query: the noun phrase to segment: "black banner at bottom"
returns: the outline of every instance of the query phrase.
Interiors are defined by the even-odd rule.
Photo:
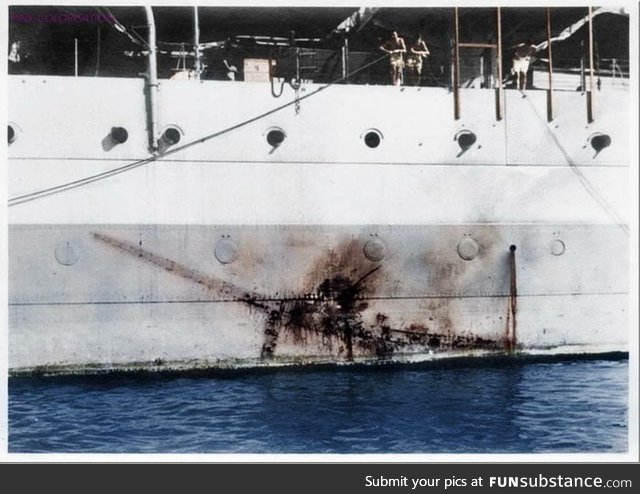
[[[62,489],[66,492],[108,492],[121,491],[128,485],[131,489],[144,487],[143,492],[168,492],[177,493],[200,492],[245,493],[264,492],[281,494],[294,493],[332,493],[403,494],[482,492],[510,493],[517,492],[593,492],[619,490],[623,492],[637,491],[640,484],[640,464],[569,464],[475,463],[347,464],[240,464],[234,463],[164,464],[5,464],[0,466],[4,486],[20,485],[20,491],[31,492],[31,488]]]

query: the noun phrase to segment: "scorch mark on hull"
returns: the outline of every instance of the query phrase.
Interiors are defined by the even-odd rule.
[[[93,238],[117,250],[181,278],[202,285],[212,298],[223,297],[230,302],[240,302],[262,311],[264,319],[263,342],[260,354],[261,360],[287,356],[288,349],[279,350],[280,342],[284,340],[296,348],[295,357],[305,353],[309,356],[328,357],[351,361],[355,358],[388,358],[395,355],[474,350],[501,351],[505,344],[498,338],[489,338],[467,333],[457,333],[442,309],[447,299],[436,301],[437,307],[425,309],[423,319],[396,328],[389,321],[389,316],[378,312],[372,324],[366,324],[363,314],[369,307],[371,299],[386,299],[376,295],[376,286],[384,271],[382,264],[372,262],[359,255],[360,245],[356,240],[348,240],[329,250],[327,254],[315,262],[313,268],[301,277],[306,285],[303,293],[275,299],[209,275],[129,241],[120,239],[103,233],[92,232]],[[445,328],[433,328],[436,309]],[[511,349],[515,342],[509,340],[507,348]]]

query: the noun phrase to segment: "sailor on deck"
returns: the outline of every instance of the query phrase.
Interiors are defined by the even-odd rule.
[[[223,63],[227,71],[227,78],[230,80],[235,81],[238,73],[238,70],[236,66],[229,64],[229,62],[225,59],[224,58]]]
[[[521,43],[515,46],[513,56],[511,74],[516,76],[516,83],[517,89],[522,90],[526,89],[527,83],[527,73],[529,69],[529,66],[533,56],[537,52],[536,47],[530,40],[526,43]]]
[[[423,64],[423,59],[425,59],[431,54],[426,44],[423,39],[422,34],[419,34],[416,40],[409,50],[406,63],[413,85],[419,86],[420,82]]]
[[[14,63],[18,63],[21,61],[20,50],[21,41],[16,41],[11,44],[11,47],[10,52],[8,56],[8,60]]]
[[[406,46],[403,38],[399,37],[397,32],[394,31],[390,39],[379,48],[389,54],[392,83],[396,86],[402,85],[404,62],[403,54],[406,53]]]

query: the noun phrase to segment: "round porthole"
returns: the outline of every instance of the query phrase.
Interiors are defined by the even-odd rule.
[[[469,237],[465,237],[458,245],[457,250],[459,255],[463,260],[468,261],[472,260],[476,257],[479,252],[479,246],[476,240]]]
[[[598,153],[604,149],[610,146],[612,141],[610,136],[606,134],[596,133],[590,137],[590,143],[593,149]]]
[[[223,264],[227,264],[231,263],[237,259],[238,255],[238,245],[230,239],[221,239],[216,245],[214,250],[214,254],[216,258],[219,262]]]
[[[566,247],[563,241],[556,239],[552,241],[551,247],[551,251],[552,255],[557,256],[564,254]]]
[[[16,132],[13,126],[12,125],[8,125],[8,142],[9,144],[13,142],[16,138]]]
[[[163,133],[162,138],[168,146],[174,145],[180,142],[181,138],[181,132],[177,128],[173,127],[168,127]]]
[[[372,129],[365,132],[363,139],[366,146],[370,148],[377,148],[381,144],[383,136],[378,130]]]
[[[112,127],[110,133],[112,140],[116,143],[120,144],[125,143],[128,139],[128,133],[126,129],[122,127]]]
[[[477,139],[476,135],[472,132],[468,130],[460,130],[456,135],[454,139],[457,141],[459,146],[460,146],[461,150],[465,151],[469,149],[475,143]]]
[[[379,262],[384,258],[385,254],[385,245],[379,240],[370,240],[365,243],[363,250],[365,257],[369,260],[373,262]]]
[[[282,129],[278,128],[273,128],[268,131],[266,135],[266,139],[268,144],[272,147],[277,147],[283,143],[286,137],[285,133]]]
[[[72,266],[78,261],[79,257],[78,248],[71,242],[66,241],[64,242],[60,242],[56,247],[54,253],[55,257],[59,264],[66,266]]]

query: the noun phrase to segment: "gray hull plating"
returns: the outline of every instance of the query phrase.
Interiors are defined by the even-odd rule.
[[[628,287],[625,280],[626,237],[618,226],[503,225],[315,227],[311,226],[122,226],[100,225],[54,226],[12,226],[10,340],[12,372],[88,372],[104,369],[187,368],[336,361],[347,362],[378,359],[428,358],[564,348],[568,352],[625,350],[627,341],[626,314]],[[608,255],[613,245],[617,256]]]

